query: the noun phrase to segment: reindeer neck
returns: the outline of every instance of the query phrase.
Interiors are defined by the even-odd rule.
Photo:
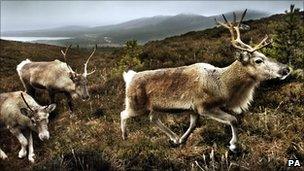
[[[256,84],[257,86],[258,81],[252,76],[247,72],[246,67],[244,67],[242,63],[238,61],[236,61],[229,66],[225,68],[220,77],[221,82],[223,83],[222,85],[225,90],[226,90],[226,94],[231,97],[232,96],[237,93],[242,93],[239,91],[246,91],[248,87],[249,88],[253,88]]]

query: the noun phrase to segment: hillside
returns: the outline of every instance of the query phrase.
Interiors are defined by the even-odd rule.
[[[120,113],[123,109],[124,85],[121,76],[112,76],[110,70],[116,66],[121,57],[122,48],[99,48],[89,64],[89,68],[96,68],[98,72],[89,77],[90,92],[92,96],[90,102],[76,101],[76,117],[70,118],[67,112],[65,100],[61,100],[62,96],[58,96],[59,103],[58,114],[50,124],[51,140],[41,143],[35,134],[35,142],[36,162],[33,166],[25,159],[16,159],[19,148],[16,138],[12,137],[8,131],[0,130],[1,139],[0,140],[1,147],[9,156],[7,161],[0,160],[0,170],[34,169],[97,170],[182,170],[199,169],[196,162],[207,170],[217,169],[228,170],[229,165],[233,169],[248,170],[286,170],[287,159],[296,158],[304,162],[304,139],[303,134],[304,114],[303,110],[304,88],[304,82],[291,77],[283,81],[274,80],[262,84],[255,94],[255,100],[248,112],[236,116],[240,122],[238,126],[239,132],[240,144],[243,150],[241,155],[234,155],[227,152],[227,148],[230,138],[230,127],[213,120],[201,118],[196,129],[190,137],[187,143],[178,147],[173,147],[169,142],[167,136],[149,122],[149,118],[133,118],[127,123],[130,132],[128,141],[122,141],[120,129]],[[140,56],[145,65],[140,70],[187,65],[197,62],[209,62],[218,66],[227,66],[234,60],[232,56],[234,50],[229,43],[228,31],[222,28],[214,28],[201,31],[193,32],[159,41],[150,42],[143,46],[144,53]],[[0,53],[1,64],[0,85],[0,93],[23,89],[15,70],[15,66],[27,57],[33,60],[46,60],[61,59],[60,52],[61,47],[13,42],[1,40]],[[244,41],[249,41],[251,37],[255,43],[266,33],[270,33],[269,26],[270,21],[280,22],[285,15],[276,15],[265,19],[246,22],[252,29],[243,33]],[[189,116],[173,115],[163,116],[164,123],[180,135],[187,130],[189,122]],[[89,50],[73,47],[68,58],[71,66],[79,71],[82,70],[83,63],[89,54]],[[212,152],[214,157],[209,157]]]
[[[52,29],[27,31],[9,32],[0,33],[3,35],[1,36],[34,37],[72,37],[68,40],[54,41],[43,41],[45,42],[37,41],[43,43],[50,43],[54,44],[56,42],[63,44],[66,42],[83,45],[90,43],[91,44],[108,44],[113,43],[122,45],[125,41],[133,39],[137,40],[141,43],[145,43],[152,40],[158,40],[163,39],[170,36],[182,34],[190,31],[194,31],[201,30],[215,26],[214,18],[218,18],[221,16],[210,16],[208,17],[199,15],[191,14],[180,14],[173,16],[157,16],[137,19],[114,25],[95,27],[90,28],[88,27],[84,27],[70,26]],[[249,10],[248,15],[245,19],[254,19],[268,16],[268,14],[264,12]],[[229,17],[232,17],[232,13],[225,14]]]

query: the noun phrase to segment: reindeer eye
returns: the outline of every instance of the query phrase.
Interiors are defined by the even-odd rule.
[[[263,62],[263,60],[259,59],[258,59],[254,61],[256,62],[254,63],[259,64]]]

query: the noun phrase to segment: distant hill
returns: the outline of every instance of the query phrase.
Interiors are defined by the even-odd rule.
[[[191,31],[195,31],[213,27],[215,26],[214,18],[221,18],[220,15],[206,17],[201,15],[191,14],[180,14],[173,16],[157,16],[137,19],[114,25],[102,26],[94,27],[72,26],[41,30],[23,31],[5,32],[1,33],[1,36],[24,37],[70,37],[72,39],[56,41],[64,44],[67,40],[70,43],[76,43],[81,45],[94,44],[103,44],[108,45],[115,44],[122,45],[126,40],[135,39],[141,43],[145,43],[152,40],[159,40],[170,36],[182,34]],[[268,16],[268,13],[264,12],[249,10],[245,20],[261,18]],[[39,43],[48,43],[54,44],[54,41],[36,41]],[[232,15],[232,12],[226,14],[229,19]]]
[[[285,162],[292,156],[303,160],[304,155],[303,145],[304,119],[303,111],[304,87],[304,82],[294,78],[289,78],[284,81],[263,83],[257,90],[249,111],[239,115],[235,115],[239,121],[238,129],[243,155],[239,157],[227,152],[227,145],[231,135],[226,131],[226,126],[215,121],[202,117],[197,124],[197,128],[188,139],[187,143],[174,148],[164,133],[158,133],[156,128],[150,122],[148,118],[135,118],[129,122],[130,130],[129,138],[125,141],[121,140],[120,119],[120,113],[124,106],[125,84],[121,74],[115,76],[112,71],[120,62],[124,48],[103,48],[99,47],[89,63],[89,69],[96,69],[96,73],[88,77],[88,86],[91,97],[89,103],[78,100],[74,101],[76,106],[75,117],[70,118],[70,114],[66,109],[66,99],[61,95],[56,96],[58,115],[50,122],[49,127],[51,138],[46,142],[39,141],[37,135],[33,133],[37,160],[35,164],[29,164],[28,159],[18,159],[17,153],[21,145],[11,134],[8,130],[0,129],[0,141],[1,147],[10,158],[0,161],[0,170],[19,170],[24,167],[30,170],[191,170],[200,170],[194,165],[189,165],[195,161],[206,169],[227,170],[236,168],[231,170],[289,170]],[[203,30],[189,32],[185,34],[147,43],[143,47],[143,53],[140,58],[144,65],[137,71],[189,65],[198,62],[205,62],[224,67],[234,62],[233,54],[235,50],[230,43],[230,34],[228,30],[222,27]],[[0,93],[24,89],[16,71],[16,66],[23,60],[27,58],[33,61],[50,61],[56,59],[63,60],[60,51],[64,47],[0,40],[0,66]],[[251,41],[255,43],[259,41],[267,34],[271,34],[273,30],[270,23],[283,21],[287,15],[281,14],[258,20],[245,21],[252,28],[241,33],[244,42]],[[67,60],[73,69],[79,72],[83,71],[83,65],[92,49],[78,48],[74,46],[69,51]],[[187,130],[189,123],[189,114],[181,115],[172,114],[161,117],[163,122],[180,135]],[[209,156],[213,150],[214,159],[205,160],[203,156]],[[136,21],[135,23],[139,25],[141,21]]]

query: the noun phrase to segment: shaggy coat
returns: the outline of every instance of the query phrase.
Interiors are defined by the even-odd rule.
[[[67,64],[67,63],[56,60],[48,62],[33,62],[28,59],[21,62],[17,67],[17,71],[20,78],[27,93],[28,93],[35,98],[35,91],[38,89],[47,90],[50,96],[51,103],[54,103],[55,93],[64,93],[67,98],[70,112],[74,111],[73,110],[73,106],[72,99],[77,99],[75,98],[81,97],[84,101],[90,98],[87,87],[87,73],[82,74],[78,74],[73,71]]]
[[[290,74],[290,69],[286,66],[266,57],[263,53],[256,52],[250,53],[242,52],[237,60],[226,68],[220,68],[204,63],[198,63],[188,66],[145,71],[139,72],[129,71],[123,74],[126,86],[125,110],[121,112],[121,127],[123,140],[127,137],[126,126],[126,120],[131,117],[148,114],[150,114],[150,120],[154,123],[165,133],[166,133],[175,144],[179,144],[185,142],[188,137],[195,127],[199,115],[203,116],[207,116],[220,122],[230,125],[232,130],[232,138],[230,141],[230,150],[235,151],[236,147],[237,139],[236,127],[237,119],[223,110],[225,108],[236,113],[240,113],[247,110],[253,98],[254,91],[261,81],[276,78],[284,79]],[[171,111],[175,110],[191,110],[195,112],[190,115],[190,125],[187,131],[183,134],[181,138],[164,125],[160,120],[154,111]]]
[[[19,141],[21,145],[21,149],[18,156],[21,158],[25,157],[27,153],[27,147],[29,147],[29,151],[28,158],[30,162],[34,162],[34,155],[35,157],[33,146],[32,131],[37,132],[40,139],[44,140],[49,138],[48,125],[47,127],[48,121],[49,113],[55,109],[56,105],[54,104],[46,106],[40,106],[31,96],[26,93],[21,91],[5,93],[0,94],[0,124],[8,129]],[[0,159],[6,159],[7,155],[0,149]],[[21,96],[21,92],[25,100],[25,102]],[[27,135],[23,135],[24,132]]]

